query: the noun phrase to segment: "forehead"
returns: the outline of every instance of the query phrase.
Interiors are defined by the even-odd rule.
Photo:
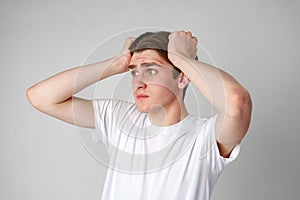
[[[164,66],[168,66],[172,67],[173,66],[169,63],[163,58],[161,56],[157,51],[153,50],[145,50],[138,52],[134,52],[133,54],[129,65],[131,66],[135,66],[136,67],[140,65],[140,64],[149,63],[156,63]]]

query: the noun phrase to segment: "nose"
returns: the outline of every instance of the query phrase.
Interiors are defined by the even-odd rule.
[[[146,84],[144,82],[140,82],[137,87],[137,89],[145,89],[146,88]]]
[[[133,84],[133,88],[136,89],[144,89],[148,86],[147,85],[145,81],[142,76],[137,76],[139,77],[136,77],[132,80]]]

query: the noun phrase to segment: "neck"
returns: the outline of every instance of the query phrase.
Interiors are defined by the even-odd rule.
[[[169,126],[175,124],[179,122],[183,119],[188,115],[188,113],[184,104],[183,102],[181,105],[176,107],[175,109],[171,109],[165,108],[158,106],[153,106],[153,107],[149,113],[149,115],[151,123],[157,126]]]

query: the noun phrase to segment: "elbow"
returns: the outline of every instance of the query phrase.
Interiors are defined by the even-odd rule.
[[[36,102],[34,98],[34,90],[33,86],[31,87],[26,90],[26,96],[30,104],[34,107],[36,107]]]
[[[227,95],[226,114],[227,116],[237,118],[242,118],[246,115],[250,115],[252,110],[252,104],[251,97],[248,91],[245,89],[241,87],[237,88],[235,88],[230,90]]]
[[[35,108],[39,110],[41,109],[42,105],[41,103],[42,101],[41,97],[35,86],[33,86],[29,88],[26,91],[26,96],[31,105]]]

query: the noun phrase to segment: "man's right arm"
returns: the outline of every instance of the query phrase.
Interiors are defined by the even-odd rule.
[[[127,71],[131,56],[128,50],[129,45],[133,42],[134,38],[128,38],[125,43],[123,50],[120,56],[96,63],[80,67],[73,68],[69,70],[59,73],[32,86],[26,92],[28,99],[33,106],[40,111],[56,118],[75,125],[78,126],[90,128],[94,128],[94,114],[92,100],[88,100],[76,97],[73,96],[73,95],[92,84],[98,81],[113,75],[125,72]]]

